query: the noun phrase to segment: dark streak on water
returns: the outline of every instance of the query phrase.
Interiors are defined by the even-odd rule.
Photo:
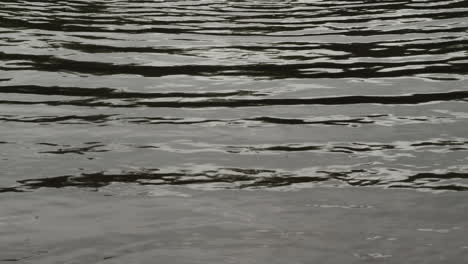
[[[220,168],[216,170],[194,173],[185,171],[177,172],[161,172],[157,169],[138,172],[130,172],[119,174],[110,174],[102,172],[72,176],[68,175],[48,178],[29,179],[17,181],[20,185],[14,187],[0,188],[0,192],[22,192],[42,188],[59,188],[70,187],[87,188],[96,190],[114,183],[134,183],[142,185],[190,185],[219,184],[225,189],[266,188],[277,187],[307,183],[314,184],[329,181],[338,181],[344,186],[381,186],[389,188],[411,188],[415,189],[463,191],[468,190],[467,186],[452,183],[432,185],[430,184],[441,180],[468,179],[468,173],[456,173],[452,172],[440,174],[434,173],[419,173],[397,180],[373,178],[353,178],[354,174],[376,174],[365,170],[355,170],[340,172],[317,171],[317,176],[303,175],[296,175],[260,169],[251,169],[247,170],[236,168]],[[267,177],[257,176],[265,173],[271,174]]]
[[[183,185],[195,188],[253,188],[333,186],[376,186],[388,188],[464,191],[468,189],[468,107],[468,2],[463,0],[445,1],[274,1],[23,1],[0,1],[0,163],[3,175],[0,179],[0,192],[21,192],[44,188],[76,187],[96,190],[114,183],[149,185]]]

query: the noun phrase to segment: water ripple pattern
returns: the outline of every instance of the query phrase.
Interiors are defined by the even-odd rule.
[[[205,0],[201,1],[92,0],[54,1],[0,0],[0,168],[0,192],[22,192],[45,188],[86,188],[97,191],[114,186],[157,185],[178,185],[203,189],[271,188],[289,189],[319,186],[368,186],[439,191],[468,191],[468,1],[456,0],[314,1],[310,0],[252,1]]]

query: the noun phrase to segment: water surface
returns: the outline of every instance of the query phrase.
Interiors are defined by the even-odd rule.
[[[116,183],[151,185],[187,185],[191,187],[212,189],[333,186],[372,186],[434,190],[466,191],[468,138],[467,134],[468,6],[467,1],[215,1],[0,1],[0,129],[2,174],[0,184],[2,192],[27,191],[45,187],[50,188],[75,187],[96,189]]]
[[[466,195],[468,188],[468,2],[463,0],[366,0],[332,1],[314,0],[238,1],[74,0],[62,1],[0,0],[0,263],[237,263],[462,263],[468,256]]]

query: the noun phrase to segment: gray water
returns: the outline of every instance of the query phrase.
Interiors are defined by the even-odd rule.
[[[465,1],[107,1],[2,1],[0,10],[1,132],[2,191],[26,191],[43,187],[67,187],[100,188],[118,182],[146,185],[187,185],[198,188],[248,188],[334,186],[371,186],[462,191],[467,189],[467,129],[468,5]]]
[[[384,193],[391,189],[420,190],[428,193],[451,192],[464,193],[468,188],[468,2],[423,0],[285,1],[136,1],[120,0],[28,1],[0,1],[0,197],[60,197],[62,192],[97,194],[112,197],[149,197],[172,188],[194,191],[238,192],[279,190],[278,195],[294,195],[289,192],[313,192],[322,188],[338,193],[341,188],[374,189]],[[411,203],[402,202],[404,208],[411,210]],[[215,201],[217,195],[206,193]]]

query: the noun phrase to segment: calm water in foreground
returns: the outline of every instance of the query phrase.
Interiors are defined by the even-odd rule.
[[[32,1],[0,1],[0,262],[39,263],[202,263],[461,263],[468,258],[468,204],[468,72],[468,1],[402,0],[315,1],[311,0],[269,1],[142,1],[114,0]]]

